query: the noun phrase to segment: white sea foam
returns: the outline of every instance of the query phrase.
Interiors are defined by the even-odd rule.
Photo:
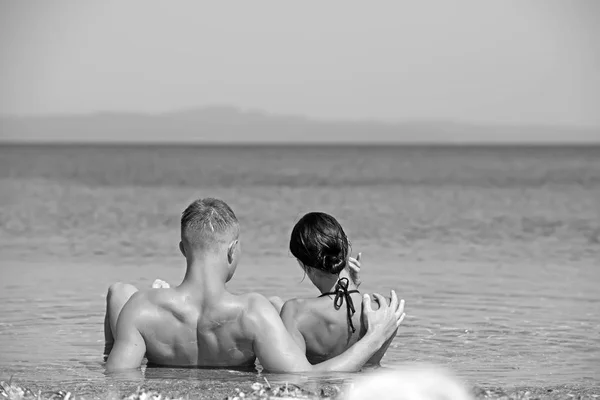
[[[462,382],[449,371],[436,366],[424,365],[407,365],[391,370],[379,371],[367,374],[357,379],[348,394],[347,400],[377,399],[382,400],[469,400],[473,398]]]

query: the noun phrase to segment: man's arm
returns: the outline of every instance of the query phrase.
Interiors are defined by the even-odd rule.
[[[258,296],[250,302],[247,318],[247,328],[253,336],[253,345],[254,351],[263,367],[267,370],[273,372],[333,371],[357,371],[366,363],[393,333],[397,328],[403,319],[404,300],[399,304],[396,295],[392,290],[392,302],[389,307],[383,297],[377,294],[373,294],[381,306],[376,312],[371,309],[369,296],[365,295],[363,314],[367,321],[367,332],[365,336],[341,355],[316,365],[310,365],[304,353],[287,331],[280,317],[269,301],[262,296]]]
[[[293,300],[287,300],[281,309],[280,317],[286,329],[291,336],[294,341],[302,352],[306,354],[306,343],[305,339],[300,331],[298,327],[297,310],[297,303]]]
[[[107,371],[111,372],[119,370],[133,369],[140,367],[146,351],[145,342],[136,325],[137,320],[140,314],[140,305],[132,298],[124,307],[118,318],[117,325],[117,332],[115,342],[106,364]]]
[[[390,345],[393,340],[393,338],[396,334],[396,331],[393,336],[385,342],[381,348],[376,352],[374,356],[369,359],[368,364],[373,365],[379,365],[382,359]],[[373,309],[377,309],[379,306],[378,302],[374,304],[372,304]],[[386,301],[391,302],[391,298],[386,298]]]
[[[269,297],[268,299],[275,308],[278,313],[280,313],[284,304],[284,302],[280,297],[276,296],[271,296],[273,297]]]
[[[350,271],[350,275],[353,281],[358,288],[362,282],[360,278],[361,266],[361,253],[359,252],[356,258],[350,257],[349,256],[348,265]],[[383,345],[368,362],[370,364],[374,364],[378,365],[385,354],[393,339],[396,334],[395,332]],[[373,304],[375,310],[376,308],[377,310],[378,304]],[[392,299],[386,299],[389,303]]]

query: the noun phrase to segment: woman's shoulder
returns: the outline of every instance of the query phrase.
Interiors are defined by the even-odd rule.
[[[307,307],[312,299],[300,298],[293,298],[284,302],[281,313],[287,312],[285,313],[296,313]]]
[[[323,305],[322,303],[324,299],[318,298],[295,298],[286,301],[283,306],[281,312],[282,319],[285,316],[293,316],[297,318],[306,315],[311,315],[316,312],[314,311],[323,310]]]

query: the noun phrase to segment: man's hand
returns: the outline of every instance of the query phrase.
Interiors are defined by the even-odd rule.
[[[152,288],[170,288],[170,286],[167,282],[160,279],[156,279],[152,285]]]
[[[348,257],[348,264],[350,276],[352,280],[356,286],[358,288],[362,282],[361,283],[360,277],[361,261],[360,263],[361,257],[361,253],[358,253],[356,259],[352,257]]]
[[[399,302],[396,294],[393,289],[391,292],[391,299],[389,307],[384,297],[376,293],[372,294],[379,305],[379,309],[375,312],[371,306],[371,297],[367,294],[364,295],[362,304],[363,310],[362,314],[363,320],[367,329],[367,335],[371,334],[380,337],[383,343],[394,334],[405,317],[404,308],[405,301],[403,299]]]

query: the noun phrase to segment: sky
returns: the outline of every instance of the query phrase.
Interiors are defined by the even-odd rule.
[[[524,124],[600,126],[600,1],[554,0],[357,1],[347,0],[285,2],[280,0],[228,1],[78,0],[0,1],[0,114],[34,115],[110,111],[161,112],[224,104],[282,114],[305,115],[316,119],[397,121],[434,120],[490,124]]]

